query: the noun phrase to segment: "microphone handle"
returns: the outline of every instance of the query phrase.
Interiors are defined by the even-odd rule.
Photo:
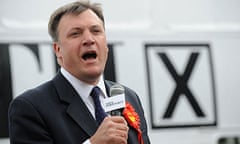
[[[114,110],[110,112],[112,116],[121,116],[121,110],[120,109],[118,110]]]

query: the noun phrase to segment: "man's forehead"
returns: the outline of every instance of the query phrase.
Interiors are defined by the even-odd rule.
[[[89,16],[93,16],[102,21],[101,19],[94,11],[90,9],[87,9],[80,12],[77,12],[67,13],[62,16],[62,18],[65,17],[80,17],[85,15]]]
[[[78,14],[69,13],[69,14],[64,15],[61,19],[59,23],[60,26],[62,22],[73,23],[73,22],[77,22],[79,24],[87,24],[88,22],[91,23],[95,23],[95,25],[98,25],[99,24],[103,26],[103,21],[91,10],[86,10]]]
[[[64,33],[66,33],[72,30],[82,30],[86,28],[99,28],[104,29],[104,25],[102,21],[93,11],[89,10],[86,10],[81,13],[77,15],[75,14],[67,14],[62,17],[59,23],[58,30],[59,34],[62,32],[59,31],[62,31]]]

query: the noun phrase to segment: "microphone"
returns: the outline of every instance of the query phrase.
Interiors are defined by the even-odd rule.
[[[123,107],[116,109],[111,111],[110,114],[113,116],[121,116],[121,114],[123,110],[124,107],[125,107],[125,94],[124,96],[125,91],[124,87],[119,84],[114,84],[116,85],[111,86],[110,91],[110,97],[119,96],[120,96],[124,97],[123,100],[124,105]]]

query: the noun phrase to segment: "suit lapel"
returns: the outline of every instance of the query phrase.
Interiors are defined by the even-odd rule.
[[[54,77],[53,81],[56,87],[59,97],[62,101],[66,102],[69,104],[66,110],[70,117],[90,136],[94,134],[97,129],[97,124],[95,120],[92,116],[85,104],[77,93],[71,85],[63,76],[60,72],[59,72],[55,78]]]
[[[71,103],[70,104],[67,110],[67,112],[79,126],[83,128],[89,136],[93,135],[97,129],[98,126],[97,125],[95,120],[92,116],[88,109],[85,105],[84,103],[79,96],[75,96]]]

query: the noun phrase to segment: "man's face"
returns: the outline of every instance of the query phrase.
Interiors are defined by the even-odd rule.
[[[108,51],[105,32],[102,21],[92,10],[86,10],[78,15],[67,14],[63,16],[60,21],[58,28],[58,42],[54,43],[54,49],[60,65],[73,75],[79,79],[87,83],[91,84],[95,84],[99,81],[99,76],[104,72],[105,64],[107,59]]]

